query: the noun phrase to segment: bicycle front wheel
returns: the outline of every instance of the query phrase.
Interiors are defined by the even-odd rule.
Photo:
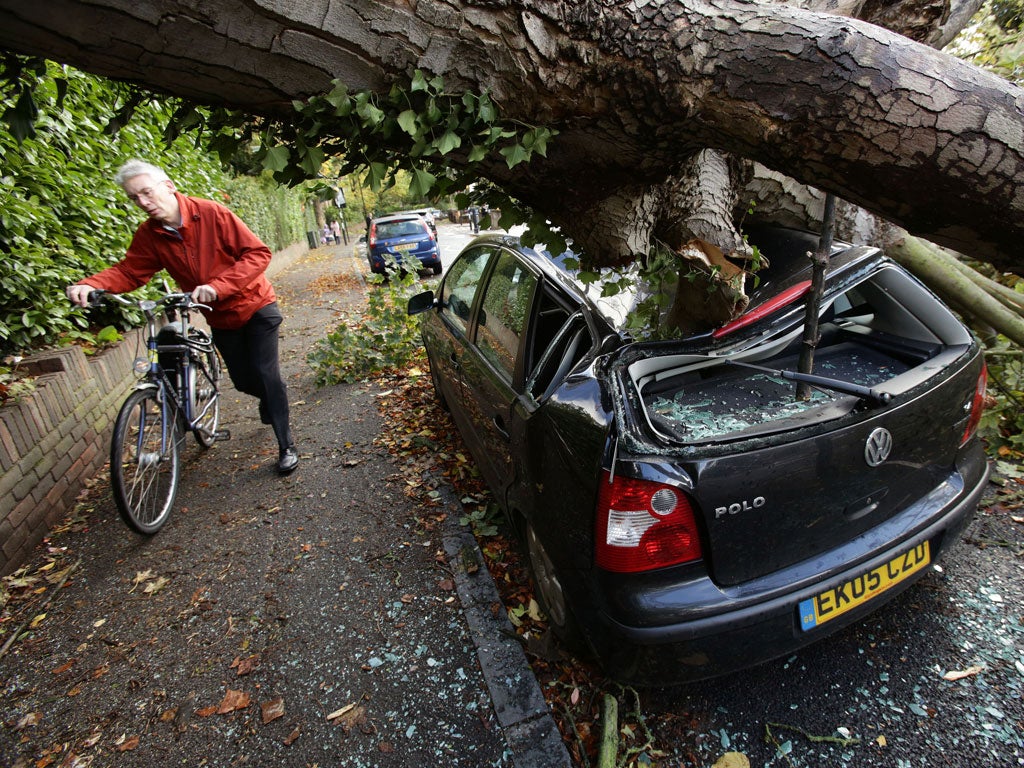
[[[168,403],[166,409],[158,398],[158,389],[146,389],[133,391],[123,404],[115,423],[110,456],[111,477],[115,501],[122,519],[132,528],[142,534],[151,535],[160,530],[169,518],[175,498],[180,476],[179,449],[174,410]]]

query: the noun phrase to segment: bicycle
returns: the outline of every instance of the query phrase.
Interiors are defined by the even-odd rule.
[[[192,301],[190,293],[167,293],[161,299],[132,301],[107,291],[97,290],[89,293],[89,305],[98,306],[103,300],[115,300],[126,305],[137,305],[147,317],[147,357],[135,360],[135,370],[142,378],[121,406],[115,422],[110,451],[110,470],[115,502],[122,519],[137,532],[148,535],[157,533],[169,519],[179,484],[181,468],[179,453],[186,432],[191,431],[200,447],[205,450],[216,442],[231,437],[227,430],[219,430],[219,383],[222,371],[220,358],[208,333],[190,324],[190,312],[207,306]],[[161,325],[164,313],[169,323]]]

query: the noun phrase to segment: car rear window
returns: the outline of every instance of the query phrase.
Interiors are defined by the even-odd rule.
[[[422,235],[426,233],[426,224],[419,218],[398,221],[382,222],[377,224],[377,235],[378,239],[384,239],[409,236]]]

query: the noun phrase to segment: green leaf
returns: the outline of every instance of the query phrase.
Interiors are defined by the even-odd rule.
[[[377,192],[381,189],[383,180],[387,172],[387,167],[384,163],[375,162],[369,164],[366,177],[367,184],[372,191]]]
[[[288,166],[290,153],[288,147],[284,146],[278,146],[269,149],[262,161],[263,168],[275,172],[279,172],[284,170]]]
[[[447,154],[457,148],[461,147],[461,138],[456,134],[449,130],[444,133],[440,138],[434,142],[442,156]]]
[[[108,325],[101,329],[96,335],[97,342],[104,344],[114,344],[120,341],[122,337],[121,333],[113,326]]]
[[[374,128],[380,125],[385,119],[385,113],[369,101],[368,95],[360,94],[360,97],[366,97],[357,99],[357,104],[356,111],[365,126],[370,128]]]
[[[411,109],[407,109],[399,114],[397,120],[400,128],[410,136],[414,137],[418,134],[417,117],[417,113]]]
[[[301,162],[301,166],[308,176],[316,176],[319,172],[324,162],[324,153],[322,149],[318,147],[310,147],[306,149]]]
[[[532,151],[536,152],[542,156],[546,157],[548,141],[558,132],[544,127],[540,127],[530,132],[531,143],[529,145]]]
[[[478,115],[481,121],[488,124],[493,123],[497,118],[497,109],[486,92],[479,97]]]
[[[410,86],[410,91],[413,92],[424,91],[428,90],[428,85],[423,72],[417,69],[414,73],[413,79]]]
[[[345,83],[335,79],[333,89],[324,97],[333,107],[338,107],[350,100],[347,87]]]
[[[422,169],[413,169],[413,178],[409,186],[410,195],[415,197],[426,198],[437,178],[434,175]]]
[[[529,159],[529,154],[525,148],[520,144],[515,144],[500,150],[500,154],[506,158],[506,162],[509,169],[513,168],[517,165]]]
[[[35,123],[38,116],[38,110],[31,89],[24,88],[14,107],[10,107],[4,112],[3,119],[7,124],[11,135],[15,138],[19,145],[29,138],[34,138],[36,134]]]
[[[468,158],[469,162],[474,163],[482,160],[488,155],[488,149],[481,145],[473,145],[469,153]]]

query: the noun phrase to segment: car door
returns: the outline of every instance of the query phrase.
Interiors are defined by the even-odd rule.
[[[466,251],[453,263],[439,289],[439,309],[437,316],[441,322],[423,323],[426,347],[432,351],[431,365],[433,366],[439,391],[447,402],[454,418],[462,429],[469,427],[464,415],[465,409],[463,389],[463,362],[469,346],[469,332],[480,283],[489,262],[495,251],[494,247],[484,246]]]
[[[510,426],[514,416],[513,407],[521,390],[524,373],[521,359],[527,325],[531,315],[539,281],[538,275],[511,251],[499,249],[483,285],[475,320],[472,353],[465,356],[462,366],[465,414],[470,426],[467,441],[487,482],[496,491],[505,488],[512,479],[514,464],[510,439]]]

